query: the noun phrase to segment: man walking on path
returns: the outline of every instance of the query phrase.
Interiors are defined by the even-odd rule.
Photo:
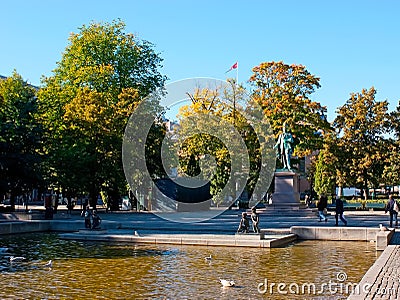
[[[397,228],[398,224],[398,217],[399,207],[397,202],[393,197],[392,195],[389,195],[389,198],[387,203],[385,207],[385,215],[388,211],[389,212],[390,220],[390,226],[388,227],[392,227],[393,223],[393,219],[395,221],[395,225]]]
[[[339,198],[341,197],[337,197],[336,200],[335,216],[336,222],[335,226],[338,226],[338,222],[339,216],[341,220],[347,227],[347,221],[344,217],[344,208],[343,201]]]

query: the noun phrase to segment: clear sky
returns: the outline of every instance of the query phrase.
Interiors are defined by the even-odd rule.
[[[92,0],[41,0],[35,1],[1,1],[0,12],[0,35],[1,39],[0,58],[0,75],[10,76],[14,69],[29,83],[40,86],[42,75],[50,76],[68,43],[70,32],[78,32],[80,27],[91,22],[110,22],[119,18],[127,24],[126,31],[136,34],[139,38],[152,42],[155,46],[155,50],[164,59],[162,73],[168,76],[170,81],[193,77],[210,77],[221,79],[236,75],[234,71],[224,74],[238,60],[239,68],[239,82],[245,83],[251,75],[251,69],[262,62],[273,61],[283,61],[288,64],[302,64],[313,74],[321,78],[321,87],[311,98],[328,107],[328,120],[333,120],[337,108],[345,103],[351,93],[373,86],[377,89],[377,100],[389,100],[391,110],[395,109],[400,99],[399,84],[400,58],[400,1],[392,0],[278,1],[258,0],[239,1],[209,0],[196,1],[152,0],[116,0],[112,1]]]

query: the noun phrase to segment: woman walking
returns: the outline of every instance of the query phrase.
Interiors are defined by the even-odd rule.
[[[328,218],[325,216],[324,211],[327,207],[327,198],[325,194],[322,194],[319,199],[317,207],[318,209],[319,222],[323,221],[327,222]]]

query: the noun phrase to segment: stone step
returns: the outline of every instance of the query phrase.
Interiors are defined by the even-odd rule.
[[[236,239],[256,240],[260,240],[264,239],[265,234],[263,233],[265,232],[260,232],[262,233],[236,233],[235,236]]]
[[[98,228],[94,229],[79,229],[78,233],[81,234],[91,235],[96,234],[94,235],[102,234],[106,234],[107,232],[107,230],[105,229]]]

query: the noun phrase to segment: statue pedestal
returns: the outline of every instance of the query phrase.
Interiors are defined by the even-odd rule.
[[[300,195],[298,191],[298,175],[292,171],[288,171],[282,170],[284,171],[276,171],[274,175],[274,181],[275,191],[272,195],[272,205],[274,209],[299,209],[300,203]]]

